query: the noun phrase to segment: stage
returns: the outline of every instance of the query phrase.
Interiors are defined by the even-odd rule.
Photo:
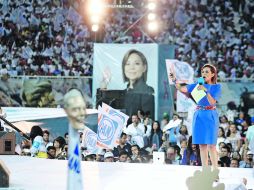
[[[82,171],[84,187],[85,190],[143,190],[141,189],[149,190],[170,189],[172,188],[178,190],[188,190],[186,183],[186,179],[194,174],[195,170],[201,170],[201,167],[168,165],[162,164],[144,164],[122,163],[110,163],[88,162],[82,162]],[[51,160],[27,157],[23,156],[9,156],[1,155],[0,158],[11,172],[10,177],[10,189],[41,190],[61,190],[66,189],[67,180],[67,161],[63,160]],[[243,177],[247,178],[247,189],[254,189],[254,169],[228,168],[220,168],[219,178],[221,183],[225,183],[226,190],[233,190],[240,184]]]

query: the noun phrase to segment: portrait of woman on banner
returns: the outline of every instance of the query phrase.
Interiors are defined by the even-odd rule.
[[[122,69],[123,81],[127,84],[125,96],[125,103],[126,113],[129,115],[133,115],[131,114],[136,113],[139,109],[144,111],[146,113],[150,113],[150,117],[154,118],[154,89],[150,86],[147,85],[148,62],[144,54],[137,50],[133,49],[130,49],[124,56],[122,62]]]

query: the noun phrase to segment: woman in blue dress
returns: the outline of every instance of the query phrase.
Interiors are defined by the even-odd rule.
[[[197,90],[202,90],[207,94],[197,103],[197,107],[193,117],[192,130],[192,144],[199,144],[200,150],[201,161],[203,166],[208,166],[208,152],[214,169],[218,167],[218,161],[216,147],[217,138],[219,123],[219,117],[218,113],[216,109],[216,103],[220,97],[221,93],[221,85],[217,83],[217,70],[213,65],[209,64],[205,64],[201,70],[201,76],[204,78],[205,84],[190,84],[185,86],[180,86],[182,85],[176,83],[176,79],[174,75],[170,73],[170,76],[175,84],[176,88],[183,93],[191,93],[195,86],[198,85]]]

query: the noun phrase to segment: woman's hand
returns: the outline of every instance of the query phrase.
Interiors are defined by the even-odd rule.
[[[196,88],[199,90],[205,90],[203,91],[207,92],[207,89],[202,85],[200,85]]]

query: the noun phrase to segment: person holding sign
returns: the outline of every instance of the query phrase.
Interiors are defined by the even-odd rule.
[[[191,94],[197,105],[196,110],[193,117],[192,130],[192,144],[199,144],[200,148],[200,151],[202,166],[208,166],[208,151],[212,162],[213,167],[215,170],[218,166],[217,161],[218,161],[217,156],[216,146],[217,136],[219,124],[219,116],[216,110],[216,103],[219,99],[221,95],[221,85],[217,83],[217,70],[213,65],[209,64],[205,64],[201,70],[201,75],[204,80],[204,83],[200,78],[198,83],[194,84],[191,84],[184,86],[179,85],[173,73],[170,73],[170,77],[174,83],[177,90],[181,91],[183,93],[187,93]]]
[[[70,189],[81,190],[83,189],[83,185],[81,171],[81,160],[80,139],[79,130],[84,130],[85,126],[84,124],[85,120],[86,112],[86,102],[83,96],[80,91],[76,89],[73,89],[64,95],[64,109],[68,118],[69,122],[69,131],[68,154],[68,176],[67,189],[70,190]]]

